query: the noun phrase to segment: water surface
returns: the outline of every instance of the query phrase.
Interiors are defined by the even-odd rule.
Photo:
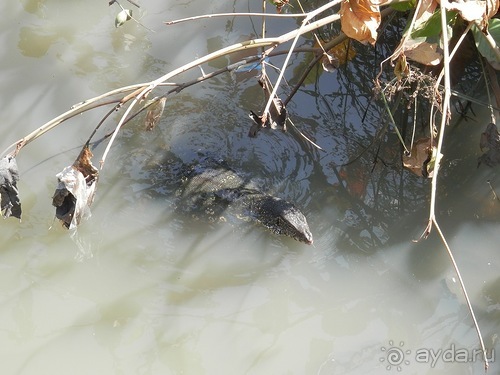
[[[0,357],[3,374],[369,374],[480,374],[483,366],[479,359],[461,363],[463,351],[472,356],[479,344],[452,265],[434,231],[428,240],[414,243],[426,225],[430,184],[399,168],[396,137],[390,132],[379,145],[385,162],[373,165],[373,151],[346,167],[339,166],[355,157],[376,133],[379,111],[372,106],[364,122],[360,119],[370,100],[369,88],[359,93],[353,85],[363,86],[363,56],[359,56],[350,69],[342,69],[306,86],[288,106],[294,123],[326,150],[317,151],[292,130],[287,133],[264,131],[255,139],[247,138],[249,109],[257,110],[263,101],[251,75],[223,75],[170,97],[162,120],[154,132],[144,133],[140,121],[126,127],[114,146],[101,177],[91,219],[85,222],[73,238],[55,221],[51,198],[56,185],[55,174],[74,161],[81,145],[106,111],[100,110],[79,116],[26,147],[18,156],[23,222],[12,219],[2,221],[0,253]],[[193,59],[259,31],[259,20],[235,19],[204,20],[165,28],[163,21],[210,12],[258,10],[253,2],[148,2],[133,13],[156,34],[131,22],[116,30],[113,19],[119,9],[104,2],[19,1],[2,3],[1,54],[2,150],[16,140],[81,101],[118,87],[153,79]],[[498,349],[499,309],[498,244],[500,240],[498,203],[493,200],[489,184],[500,186],[495,169],[476,168],[479,136],[487,122],[487,112],[476,106],[478,117],[460,122],[447,130],[456,137],[447,146],[437,208],[439,219],[464,277],[491,360]],[[182,163],[194,162],[202,155],[216,155],[276,194],[295,202],[307,215],[314,237],[314,247],[280,237],[247,223],[196,221],[176,213],[171,171]],[[291,20],[276,22],[272,32],[294,29],[296,24]],[[394,361],[390,353],[403,354],[403,361]],[[300,65],[305,57],[298,55],[293,64]],[[104,148],[96,148],[96,164]],[[496,360],[489,371],[498,372]],[[183,78],[198,76],[196,70]],[[283,57],[272,62],[280,66]]]

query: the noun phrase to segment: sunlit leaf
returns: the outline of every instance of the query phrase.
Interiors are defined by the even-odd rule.
[[[377,30],[381,21],[381,17],[378,5],[374,5],[368,0],[344,0],[341,4],[340,12],[341,16],[341,29],[347,36],[360,42],[374,44],[377,38]]]
[[[92,164],[91,159],[93,155],[90,150],[86,145],[82,150],[82,151],[77,160],[75,161],[74,166],[84,175],[85,179],[88,183],[94,182],[98,177],[98,169]]]
[[[0,159],[0,204],[1,208],[0,210],[5,218],[12,216],[21,219],[21,203],[18,194],[17,183],[19,179],[18,167],[15,158],[10,156]]]
[[[438,43],[431,43],[424,40],[413,40],[413,39],[406,42],[405,45],[405,54],[407,58],[425,65],[430,65],[434,66],[440,64],[442,57],[442,52],[438,47]]]
[[[486,17],[489,19],[493,19],[494,16],[498,13],[500,6],[500,0],[487,0],[485,1],[487,10]]]
[[[117,28],[123,25],[124,23],[132,18],[132,10],[127,9],[123,9],[123,10],[119,12],[115,18],[115,27]]]
[[[486,11],[485,1],[481,0],[469,0],[465,1],[449,2],[446,9],[458,11],[460,15],[464,20],[468,22],[472,22],[476,21],[480,22],[487,16]],[[498,2],[497,7],[498,9]]]
[[[159,99],[152,99],[156,102],[152,104],[148,107],[145,122],[145,128],[148,132],[154,129],[160,120],[164,110],[166,101],[166,97],[162,97]]]

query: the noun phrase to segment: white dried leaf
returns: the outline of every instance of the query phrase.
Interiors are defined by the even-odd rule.
[[[56,217],[61,220],[68,229],[73,229],[77,227],[81,220],[90,217],[90,206],[93,201],[95,190],[96,179],[88,185],[82,173],[72,166],[67,166],[60,173],[55,176],[58,178],[58,185],[55,193],[53,197],[53,204],[56,208]]]

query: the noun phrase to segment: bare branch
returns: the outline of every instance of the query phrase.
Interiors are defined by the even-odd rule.
[[[197,20],[202,19],[208,19],[218,17],[231,17],[246,16],[244,17],[253,16],[258,16],[280,18],[294,18],[307,17],[306,13],[282,14],[274,14],[254,12],[247,13],[223,13],[202,15],[196,16],[180,19],[168,21],[163,22],[166,25],[172,25],[184,22]]]

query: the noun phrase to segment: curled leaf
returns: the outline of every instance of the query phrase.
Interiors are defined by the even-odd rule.
[[[166,101],[166,97],[161,97],[158,101],[158,98],[152,99],[156,102],[149,106],[146,116],[145,124],[145,128],[148,132],[154,129],[160,120],[164,110]]]
[[[127,9],[123,9],[123,10],[119,12],[115,18],[115,27],[117,28],[121,26],[127,21],[131,19],[132,19],[132,10]]]
[[[5,218],[12,216],[21,219],[21,203],[18,195],[17,182],[19,179],[19,175],[16,161],[14,157],[6,156],[0,160],[0,206]]]
[[[73,165],[65,167],[60,173],[55,176],[58,178],[58,185],[54,194],[52,203],[56,208],[56,216],[63,224],[66,228],[71,229],[76,228],[82,219],[90,216],[90,207],[93,201],[98,175],[98,170],[92,164],[90,158],[93,156],[88,147],[84,147],[79,157]]]

